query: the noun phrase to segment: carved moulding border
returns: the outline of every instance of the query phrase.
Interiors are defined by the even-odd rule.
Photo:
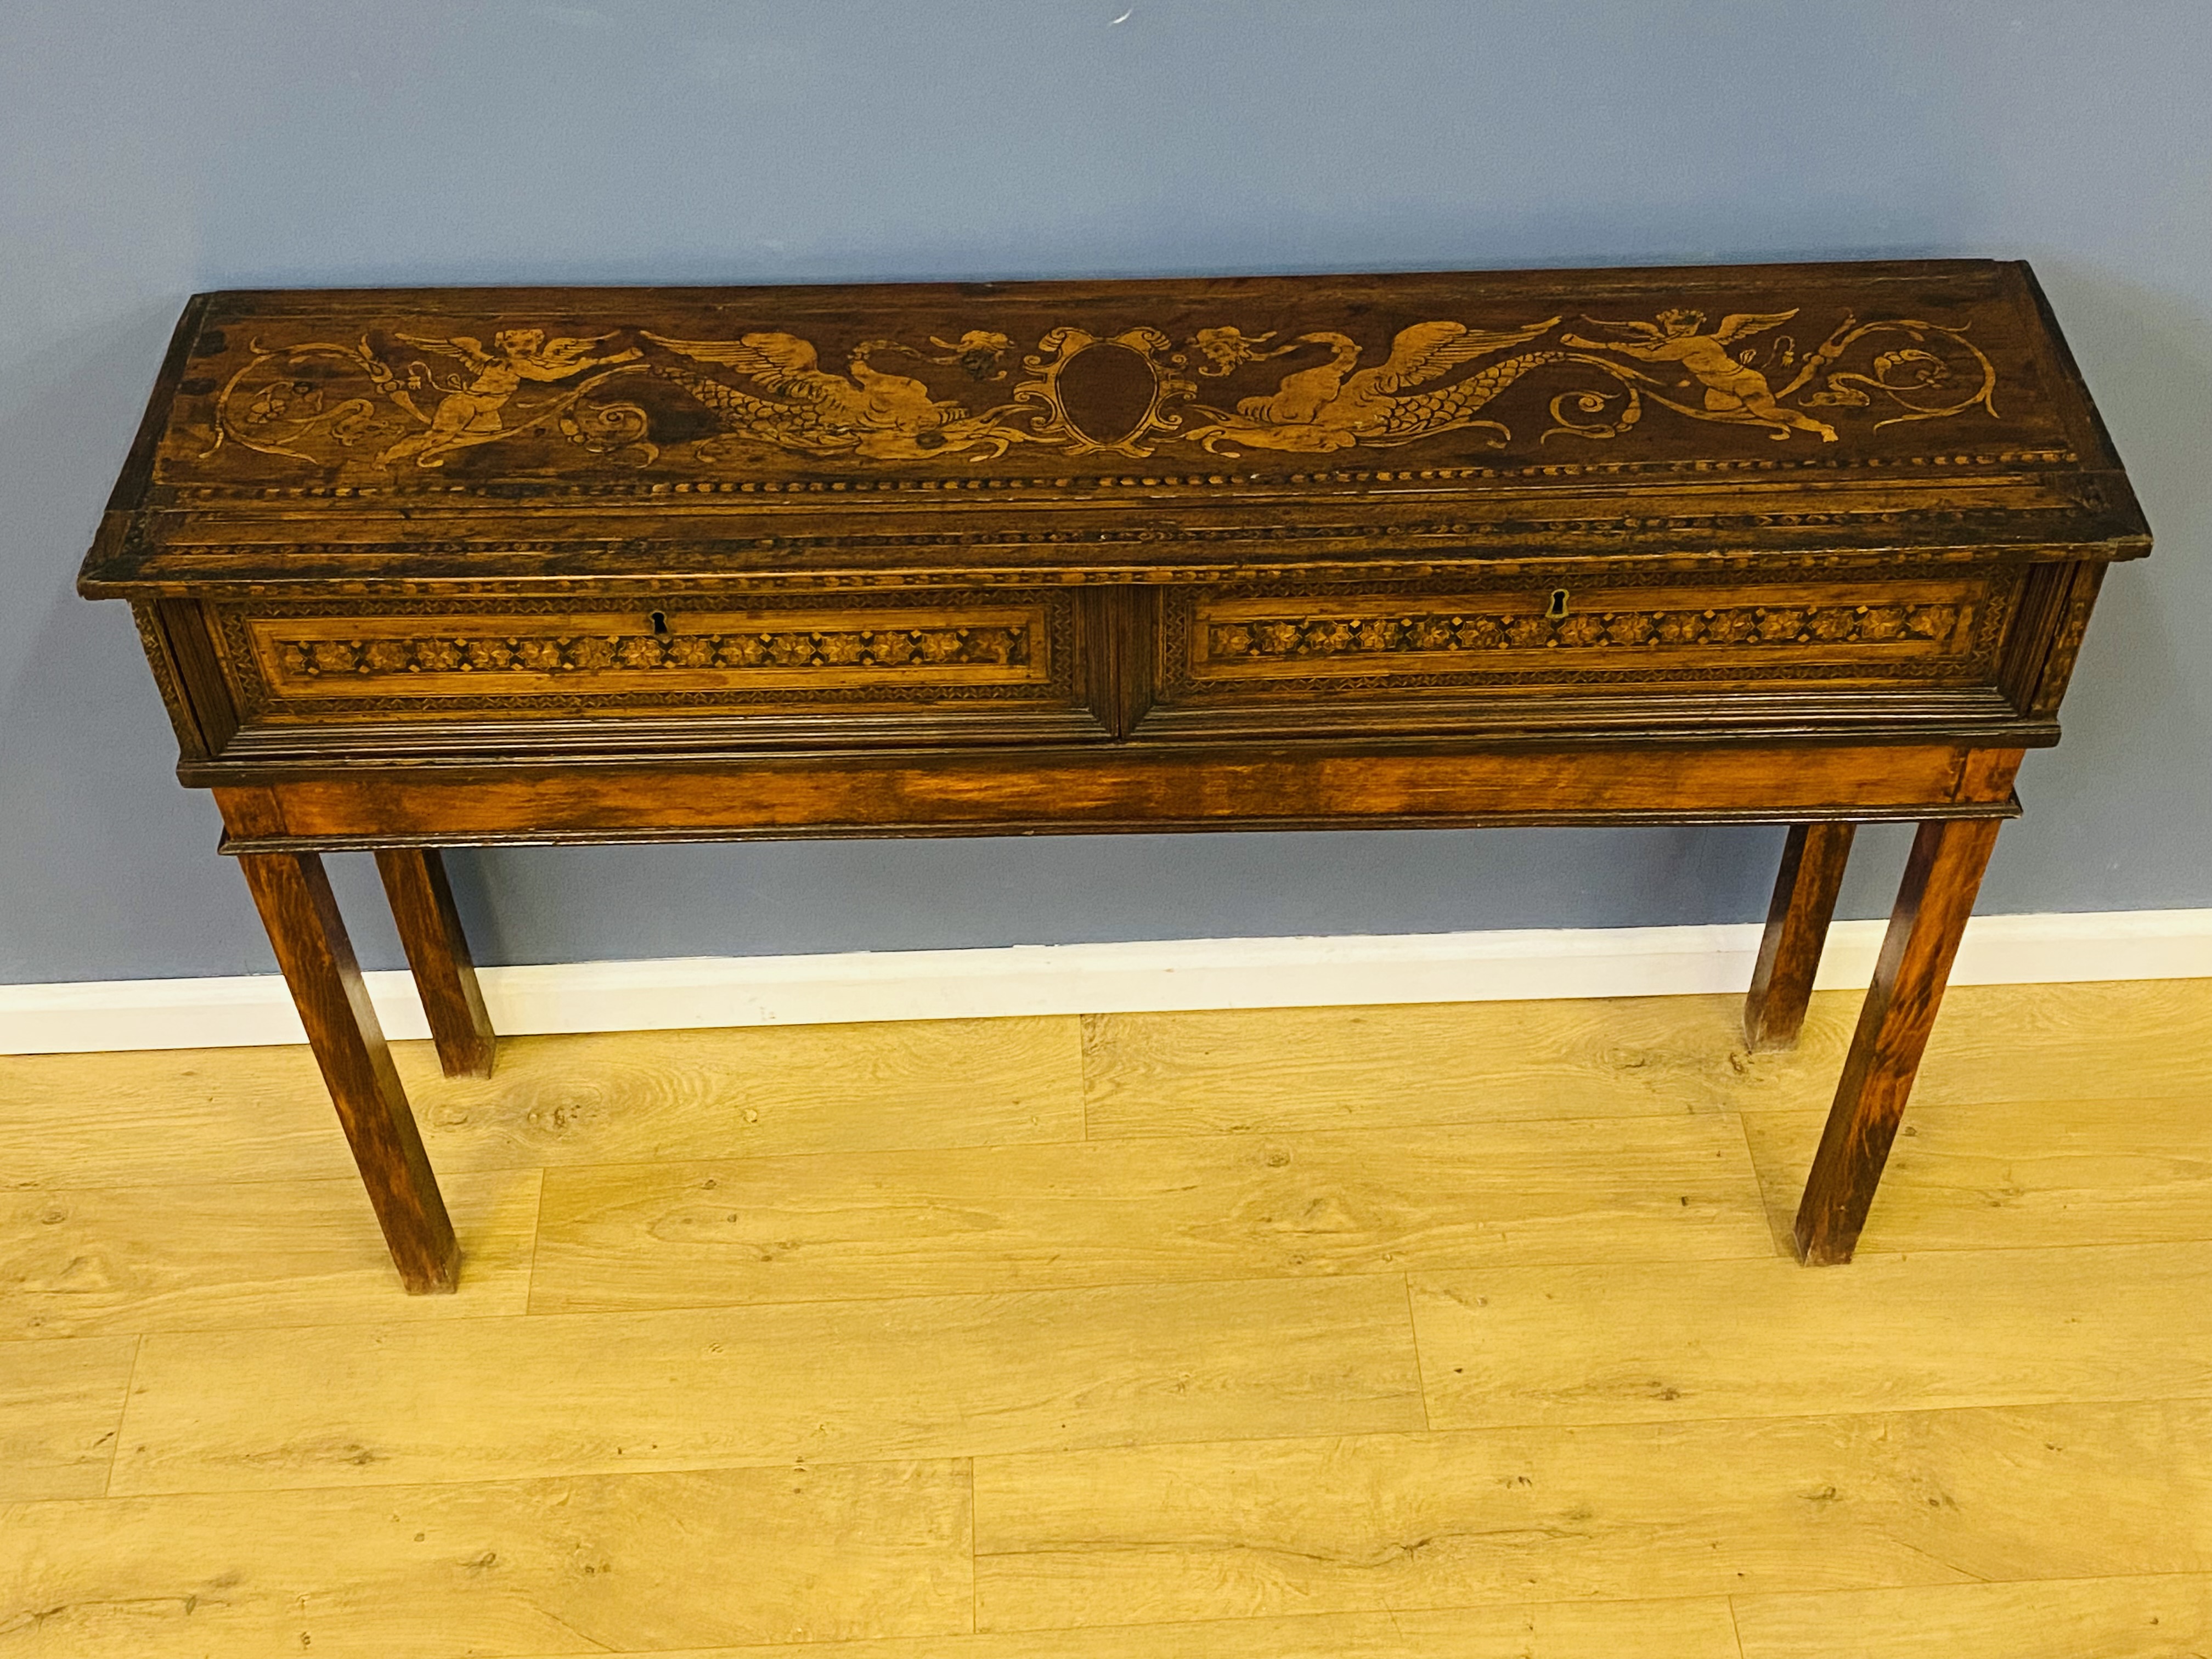
[[[264,485],[156,480],[152,487],[174,501],[409,498],[533,501],[568,497],[629,498],[689,495],[939,495],[1030,491],[1059,493],[1090,489],[1169,488],[1205,489],[1298,487],[1317,484],[1421,483],[1567,477],[1705,477],[1739,472],[1844,473],[1862,469],[1887,472],[1921,470],[2078,465],[2082,457],[2070,447],[2039,447],[1892,457],[1773,457],[1644,459],[1632,461],[1533,463],[1522,466],[1450,466],[1424,468],[1312,468],[1267,473],[1243,470],[1032,477],[981,476],[923,479],[870,476],[755,480],[580,480],[541,484],[526,478],[471,483],[427,481],[409,483]]]
[[[1470,590],[1563,575],[1574,586],[1591,586],[1648,581],[1657,576],[1715,580],[1873,574],[1954,574],[1966,568],[2021,573],[2044,564],[2081,562],[2085,555],[2069,545],[2033,544],[2011,550],[1979,547],[1923,550],[1911,568],[1887,563],[1881,549],[1773,552],[1739,549],[1698,549],[1571,556],[1474,553],[1454,559],[1447,550],[1422,559],[1382,562],[1370,558],[1212,565],[1105,565],[1066,571],[1031,568],[853,570],[805,573],[753,569],[672,579],[613,574],[564,577],[536,573],[476,579],[367,576],[352,580],[347,601],[329,601],[329,580],[194,581],[193,594],[220,605],[332,603],[337,615],[419,604],[429,611],[474,600],[512,609],[535,603],[570,609],[581,599],[743,599],[763,605],[780,595],[795,605],[835,595],[861,603],[880,594],[935,595],[964,590],[1067,591],[1087,586],[1206,587],[1253,593],[1313,582],[1341,592],[1356,587],[1379,592]],[[548,597],[545,590],[566,586],[567,597]]]
[[[1584,666],[1544,646],[1499,650],[1498,658],[1540,659],[1549,665],[1391,674],[1327,674],[1202,678],[1193,671],[1192,632],[1197,619],[1197,592],[1175,595],[1164,611],[1161,631],[1162,694],[1187,706],[1213,700],[1259,700],[1285,689],[1317,688],[1334,692],[1391,693],[1411,690],[1474,689],[1484,686],[1551,686],[1566,693],[1582,686],[1709,683],[1723,678],[1759,681],[1863,680],[1872,674],[1893,680],[1972,682],[1993,678],[2005,628],[2016,604],[2021,583],[1993,579],[1983,592],[1954,602],[1971,611],[1972,638],[1964,649],[1911,658],[1883,658],[1875,662],[1796,662],[1759,655],[1782,647],[1746,647],[1725,665],[1668,665],[1653,660],[1632,668]],[[1375,586],[1316,589],[1281,583],[1211,590],[1212,598],[1304,598],[1341,600],[1378,592]],[[1469,592],[1467,585],[1395,584],[1392,596],[1412,599]],[[1913,566],[1888,572],[1898,581],[1956,573]],[[1641,646],[1583,647],[1575,653],[1626,656],[1644,650]]]
[[[246,625],[249,620],[309,619],[380,615],[466,616],[470,606],[423,600],[366,605],[329,599],[253,605],[250,610],[226,602],[216,611],[226,666],[243,714],[252,717],[283,713],[310,724],[328,723],[322,717],[405,713],[537,710],[615,713],[627,710],[941,702],[1025,703],[1066,708],[1079,703],[1074,654],[1076,617],[1073,594],[1042,592],[1046,675],[1040,680],[977,684],[906,676],[860,686],[737,686],[692,691],[624,687],[560,692],[501,691],[496,673],[486,673],[484,693],[444,696],[291,697],[267,682]],[[499,600],[486,597],[482,614],[558,614],[575,609],[575,599],[544,598]],[[859,596],[744,595],[744,599],[766,609],[817,609],[832,596],[855,608],[872,602]],[[1003,606],[1006,596],[995,592],[951,597]],[[611,671],[645,678],[670,671],[647,668]],[[652,592],[667,599],[677,597],[664,587]]]
[[[955,549],[974,553],[1016,547],[1101,549],[1176,544],[1249,548],[1286,543],[1334,542],[1353,557],[1422,541],[1545,540],[1572,546],[1620,543],[1625,536],[1752,531],[1804,532],[1834,526],[1962,525],[1987,518],[1980,509],[1878,510],[1588,518],[1465,520],[1384,526],[1246,526],[1041,532],[1006,529],[965,532],[724,537],[674,543],[612,537],[568,543],[532,539],[159,544],[135,526],[122,550],[143,563],[166,556],[251,556],[261,561],[333,561],[381,556],[585,557],[660,552],[707,557],[720,550],[735,553],[872,554]],[[1974,550],[1980,557],[2031,556],[2045,549],[2077,558],[2085,544],[2077,538],[2037,538],[2010,544],[1980,544]],[[1767,560],[1854,549],[1734,549]],[[2008,520],[2075,515],[2072,507],[2008,510]],[[948,581],[998,580],[995,574],[954,570],[942,574]],[[208,572],[194,572],[196,592],[222,579]],[[159,582],[159,574],[102,580]],[[1043,573],[1030,570],[1024,579],[1041,582]],[[268,578],[240,578],[242,585]]]

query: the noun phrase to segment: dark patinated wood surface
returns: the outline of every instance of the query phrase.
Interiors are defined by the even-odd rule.
[[[87,595],[128,599],[179,739],[180,778],[217,793],[232,852],[258,857],[376,848],[447,1069],[489,1066],[492,1041],[434,849],[449,844],[850,835],[1752,821],[1797,824],[1747,1021],[1754,1047],[1786,1042],[1801,1017],[1851,823],[1984,823],[2009,814],[2022,751],[2046,744],[2106,565],[2148,550],[2142,514],[2031,274],[2019,263],[1941,261],[1658,270],[830,288],[390,290],[207,294],[190,304],[79,583]],[[1943,963],[1965,908],[1932,899],[1923,961]],[[1858,1093],[1881,1096],[1904,1038],[1893,1033]]]
[[[263,853],[243,855],[239,861],[290,989],[399,1275],[410,1292],[449,1292],[458,1287],[459,1252],[447,1213],[318,855],[312,854]]]
[[[440,853],[434,848],[379,848],[376,862],[446,1076],[489,1076],[495,1067],[495,1040]]]
[[[1795,1237],[1801,1257],[1810,1264],[1832,1264],[1849,1261],[1863,1225],[1930,1033],[1972,903],[2000,825],[1993,820],[1938,820],[1920,827],[1796,1223]]]
[[[1854,824],[1844,822],[1793,825],[1789,834],[1746,1005],[1744,1030],[1753,1051],[1775,1051],[1795,1047],[1802,1024],[1855,833]]]

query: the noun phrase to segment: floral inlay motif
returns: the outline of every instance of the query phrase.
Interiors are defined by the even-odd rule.
[[[1337,657],[1382,653],[1476,653],[1553,648],[1876,644],[1946,639],[1959,623],[1959,607],[1948,605],[1873,605],[1815,608],[1742,606],[1692,610],[1583,611],[1559,617],[1455,611],[1349,619],[1283,617],[1211,623],[1205,635],[1213,659]]]
[[[437,672],[539,673],[691,669],[747,670],[860,669],[898,670],[964,665],[1017,666],[1030,661],[1030,630],[1016,625],[839,630],[763,629],[692,635],[647,634],[281,639],[275,642],[283,672],[295,678]]]

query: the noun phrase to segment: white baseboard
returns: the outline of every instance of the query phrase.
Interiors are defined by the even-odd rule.
[[[485,969],[481,978],[495,1029],[509,1034],[1125,1012],[1643,995],[1740,991],[1747,984],[1761,931],[1757,925],[1640,928],[1524,930],[1419,935],[1188,940],[914,951],[584,963]],[[296,1043],[305,1038],[281,978],[275,975],[0,986],[0,1053],[24,1054]],[[1952,982],[1971,984],[2212,976],[2212,909],[1983,916],[1971,921]],[[1823,989],[1863,986],[1869,979],[1885,924],[1848,921],[1833,927],[1817,981]],[[397,1039],[428,1036],[409,975],[380,971],[365,975],[386,1034]]]

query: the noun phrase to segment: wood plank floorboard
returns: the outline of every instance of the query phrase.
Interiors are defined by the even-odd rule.
[[[283,1654],[320,1659],[403,1659],[834,1640],[970,1628],[969,1485],[962,1462],[794,1467],[522,1482],[21,1504],[0,1509],[0,1652],[13,1659],[235,1659]]]
[[[1043,1146],[829,1155],[716,1163],[571,1168],[549,1171],[532,1298],[533,1310],[611,1310],[1264,1276],[1311,1276],[1499,1262],[1675,1260],[1768,1255],[1771,1249],[1758,1187],[1735,1125],[1708,1116],[1494,1124],[1476,1136],[1462,1127],[1256,1136],[1164,1137]]]
[[[884,1148],[997,1145],[1082,1137],[1079,1022],[1066,1017],[502,1038],[493,1079],[443,1078],[429,1042],[392,1045],[434,1166],[441,1176],[474,1169]],[[353,1178],[353,1170],[319,1074],[305,1047],[0,1057],[0,1186],[78,1188],[270,1179]]]
[[[99,1495],[106,1490],[125,1389],[137,1343],[134,1338],[58,1342],[0,1342],[0,1501]]]
[[[978,1628],[998,1631],[1559,1599],[1690,1596],[1963,1583],[1978,1579],[2212,1571],[2212,1403],[2191,1401],[1889,1413],[1853,1417],[1453,1431],[1117,1449],[976,1460],[975,1478]]]
[[[1784,1259],[1474,1270],[1415,1274],[1411,1286],[1430,1422],[1434,1428],[1808,1415],[2058,1401],[2212,1396],[2212,1244],[1929,1253],[1862,1258],[1848,1272],[1808,1269]]]
[[[1885,1251],[2067,1246],[2212,1240],[2212,1063],[2208,1063],[2198,1092],[2176,1097],[1975,1103],[1911,1101],[1884,1174],[1857,1255]],[[1826,1114],[1750,1112],[1741,1118],[1783,1249]]]
[[[1826,1110],[1856,1017],[1859,993],[1816,994],[1796,1050],[1752,1055],[1743,1043],[1741,997],[1709,996],[1087,1016],[1084,1023],[1087,1118],[1092,1136],[1267,1131],[1717,1110]],[[2212,1068],[2212,980],[1958,988],[1948,995],[1915,1090],[1915,1103],[2201,1095]],[[2128,1046],[2128,1065],[2113,1065],[2117,1032],[2155,1030],[2157,1040]]]
[[[1239,1281],[619,1315],[576,1315],[394,1326],[154,1335],[143,1339],[111,1489],[117,1493],[405,1483],[859,1457],[952,1455],[1123,1443],[1419,1427],[1423,1417],[1403,1277],[1392,1274],[1322,1279]]]
[[[1746,1596],[1736,1600],[1734,1612],[1747,1659],[2202,1659],[2212,1651],[2212,1576],[2190,1575],[1958,1585],[1798,1596]]]
[[[524,1311],[535,1243],[540,1170],[463,1171],[441,1183],[465,1257],[459,1291],[453,1296],[394,1297],[398,1281],[358,1179],[0,1193],[0,1340],[371,1320],[512,1315]]]
[[[1741,1659],[1726,1600],[1717,1597],[1681,1601],[1588,1603],[1317,1615],[1018,1633],[889,1638],[844,1644],[719,1649],[657,1655],[655,1659]],[[549,1653],[527,1659],[564,1659]],[[644,1659],[641,1654],[610,1659]]]
[[[1786,1259],[1786,1231],[1858,1003],[1824,992],[1796,1054],[1745,1054],[1737,997],[948,1022],[508,1040],[493,1079],[444,1079],[427,1042],[397,1046],[468,1256],[459,1297],[411,1299],[398,1291],[311,1059],[302,1048],[0,1060],[0,1659],[566,1658],[581,1652],[769,1659],[2206,1659],[2212,1633],[2212,981],[1960,988],[1950,994],[1856,1262],[1814,1272]]]

